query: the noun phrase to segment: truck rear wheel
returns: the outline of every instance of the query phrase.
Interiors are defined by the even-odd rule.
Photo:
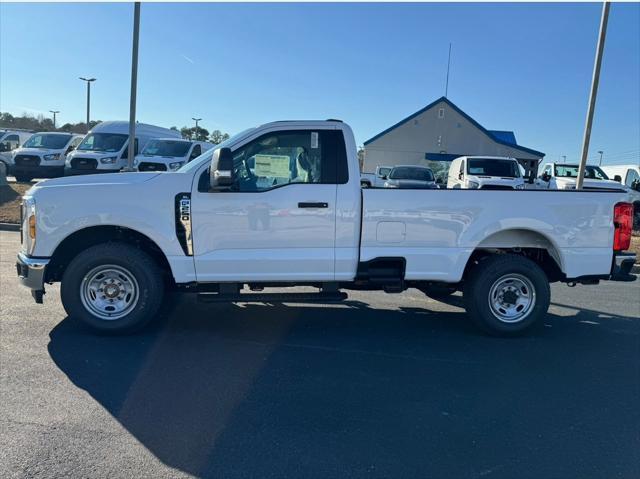
[[[73,259],[67,268],[62,279],[61,292],[62,303],[70,317],[78,319],[95,330],[103,333],[120,334],[133,332],[148,323],[157,313],[162,301],[164,285],[161,271],[151,257],[142,251],[124,243],[113,242],[94,246],[81,253]]]
[[[503,336],[518,335],[546,315],[550,301],[550,291],[548,279],[543,270],[534,262],[522,256],[507,254],[491,256],[483,260],[473,269],[465,282],[464,293],[465,309],[476,325],[489,334]]]

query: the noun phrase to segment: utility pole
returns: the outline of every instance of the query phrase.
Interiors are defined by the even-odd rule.
[[[597,48],[591,87],[586,121],[583,141],[582,154],[578,174],[576,189],[582,189],[586,166],[592,125],[600,74],[602,59],[606,36],[608,18],[610,7],[610,3],[606,0],[603,4]]]
[[[601,151],[598,151],[599,155],[600,155],[599,162],[599,166],[601,166],[602,162],[603,155],[603,151],[599,150]]]
[[[198,140],[198,122],[202,120],[202,118],[193,118],[192,116],[192,120],[196,121],[195,122],[195,140]]]
[[[130,101],[129,134],[128,154],[126,171],[133,171],[133,164],[135,153],[135,147],[136,107],[137,85],[138,56],[139,46],[140,3],[141,2],[134,2],[134,9],[133,39],[132,50],[131,85]]]
[[[54,131],[56,128],[56,114],[60,112],[61,111],[53,110],[48,111],[51,112],[53,115],[53,125]]]
[[[97,80],[95,79],[97,78],[87,78],[81,77],[78,79],[80,79],[86,82],[87,86],[87,92],[86,113],[86,124],[87,134],[89,130],[90,114],[90,91],[91,83]]]
[[[451,51],[452,45],[450,42],[449,47],[448,61],[447,68],[446,80],[445,93],[445,99],[448,95],[448,89],[449,77],[450,67]]]
[[[563,163],[566,163],[566,155],[562,155]]]

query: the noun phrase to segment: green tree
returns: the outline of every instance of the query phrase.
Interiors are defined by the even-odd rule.
[[[210,137],[210,141],[214,144],[218,144],[228,139],[229,138],[229,134],[227,133],[223,133],[219,130],[215,130],[211,133]]]

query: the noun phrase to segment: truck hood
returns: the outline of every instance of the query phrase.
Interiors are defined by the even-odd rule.
[[[484,185],[509,186],[514,187],[512,186],[524,183],[524,179],[515,177],[513,178],[504,177],[482,176],[470,176],[467,178],[471,181],[475,181],[479,183],[481,188]]]
[[[58,154],[62,153],[65,149],[59,149],[37,148],[20,148],[13,151],[14,156],[22,154],[25,154],[39,156],[43,156],[49,154]]]
[[[583,188],[587,187],[590,188],[599,188],[606,189],[625,190],[624,186],[617,182],[612,180],[601,180],[585,179],[583,182]],[[571,186],[575,187],[577,179],[576,178],[556,177],[556,183],[560,186],[566,187]]]
[[[135,172],[131,173],[115,173],[87,175],[73,176],[44,180],[39,182],[30,189],[26,194],[30,194],[40,189],[59,187],[72,187],[94,185],[130,185],[143,183],[152,179],[160,174],[156,172]]]

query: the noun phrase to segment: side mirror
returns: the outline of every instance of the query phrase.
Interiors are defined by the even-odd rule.
[[[620,175],[615,175],[613,179],[614,181],[622,183],[622,179]]]
[[[388,179],[387,175],[382,175],[379,177],[383,180],[387,180]]]
[[[631,186],[631,188],[637,191],[640,191],[640,180],[634,180]]]
[[[437,178],[436,179],[436,184],[443,184],[443,179],[439,177]]]
[[[542,174],[541,179],[546,182],[549,182],[551,178],[550,174],[545,172],[545,173]]]
[[[210,170],[210,184],[212,190],[216,190],[227,189],[234,184],[235,180],[233,157],[232,152],[230,148],[219,148],[214,151],[212,158]]]
[[[464,178],[464,173],[460,172],[462,173],[459,173],[458,178],[459,180],[463,180]]]

